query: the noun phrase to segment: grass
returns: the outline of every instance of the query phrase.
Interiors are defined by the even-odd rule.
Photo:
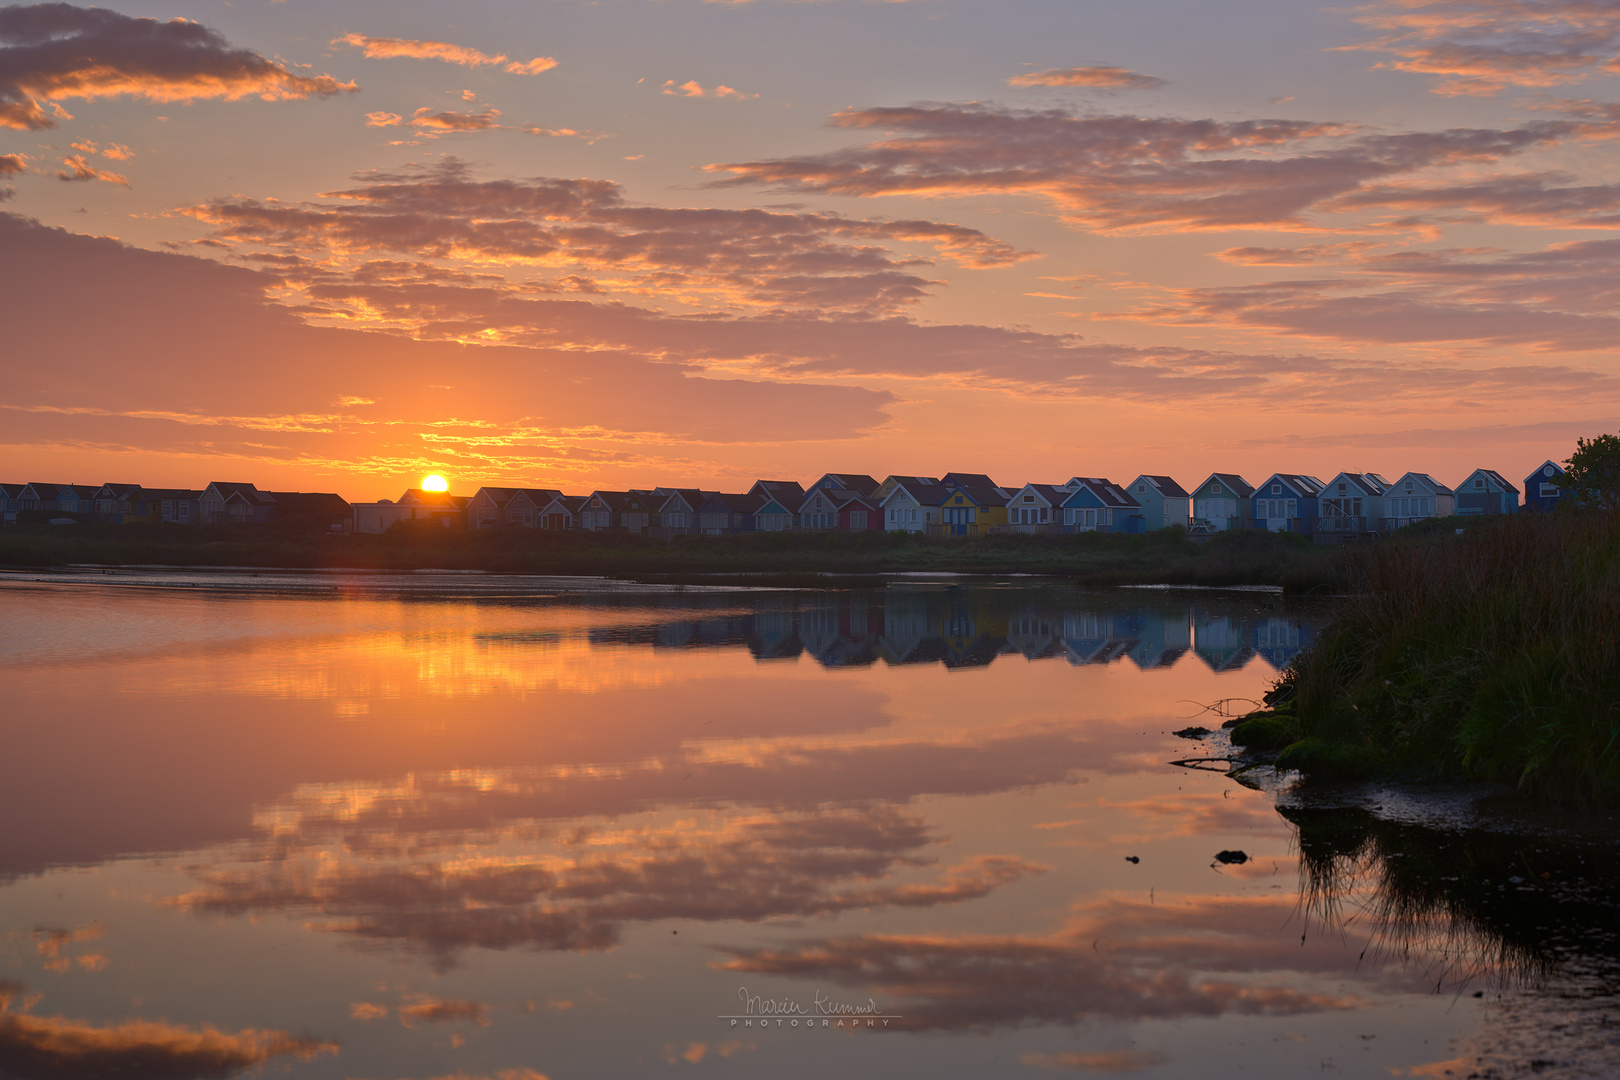
[[[503,528],[475,532],[398,526],[381,535],[328,535],[287,521],[273,524],[211,527],[141,524],[126,525],[20,526],[0,531],[0,566],[45,567],[73,564],[145,565],[483,569],[489,571],[604,575],[653,580],[702,580],[702,575],[766,574],[807,584],[818,574],[852,575],[916,571],[1049,574],[1074,578],[1082,584],[1278,585],[1295,592],[1332,592],[1341,584],[1345,558],[1337,549],[1314,547],[1301,537],[1261,532],[1221,533],[1200,544],[1174,528],[1141,535],[1091,533],[1038,535],[1010,533],[973,537],[934,537],[876,531],[861,533],[759,533],[662,541],[620,532],[555,531]]]
[[[1301,736],[1277,761],[1315,776],[1397,776],[1415,779],[1474,778],[1503,782],[1537,798],[1568,804],[1620,804],[1620,513],[1591,511],[1475,520],[1460,538],[1438,528],[1418,531],[1351,558],[1347,567],[1351,595],[1337,619],[1289,669],[1272,693]]]

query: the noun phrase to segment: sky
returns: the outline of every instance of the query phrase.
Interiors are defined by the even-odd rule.
[[[1216,470],[1243,474],[1425,471],[1453,484],[1481,465],[1516,479],[1620,423],[1620,0],[1382,0],[1317,7],[1291,0],[907,0],[535,0],[530,1],[166,0],[104,8],[58,3],[0,6],[0,480],[200,487],[213,479],[377,499],[439,472],[464,494],[484,485],[617,489],[665,484],[743,491],[756,478],[987,472],[1002,484],[1167,473],[1189,486]]]

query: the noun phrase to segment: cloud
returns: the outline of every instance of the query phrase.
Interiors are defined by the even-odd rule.
[[[806,940],[781,947],[720,947],[726,958],[713,966],[740,975],[758,974],[861,987],[904,1016],[907,1029],[980,1031],[1037,1024],[1076,1024],[1103,1018],[1136,1020],[1235,1015],[1294,1015],[1355,1010],[1367,1004],[1358,997],[1286,985],[1287,973],[1315,974],[1341,971],[1345,959],[1336,939],[1303,945],[1276,932],[1295,913],[1293,898],[1194,897],[1148,904],[1108,897],[1077,908],[1066,926],[1050,935],[866,935]]]
[[[98,154],[112,160],[129,160],[135,156],[134,152],[127,146],[113,143],[103,147],[91,140],[82,140],[71,143],[72,148],[79,151],[83,154]]]
[[[674,918],[721,921],[819,915],[878,907],[930,908],[978,898],[1046,868],[1014,856],[974,856],[923,882],[884,880],[928,862],[916,853],[933,839],[920,819],[892,807],[861,811],[725,815],[706,827],[694,820],[676,836],[659,827],[620,826],[594,833],[575,831],[565,846],[524,859],[484,859],[476,847],[444,850],[443,857],[333,862],[320,829],[305,835],[306,847],[284,831],[271,840],[286,853],[279,864],[243,863],[241,869],[201,870],[202,888],[175,901],[195,913],[244,915],[273,910],[312,916],[322,928],[447,956],[464,947],[599,950],[618,944],[624,924]],[[398,1008],[402,1020],[487,1022],[484,1005],[422,998]]]
[[[459,162],[371,176],[360,186],[328,194],[324,203],[286,203],[243,199],[214,201],[186,211],[217,229],[214,238],[327,261],[393,253],[500,268],[565,268],[587,275],[620,295],[754,308],[807,308],[823,311],[889,312],[919,302],[935,282],[914,272],[925,260],[895,254],[887,244],[923,244],[960,265],[982,268],[1005,266],[1030,256],[973,229],[941,222],[864,220],[828,214],[640,206],[628,203],[616,183],[588,179],[477,180]],[[447,126],[492,124],[494,113],[468,119],[457,114]]]
[[[1226,325],[1325,341],[1398,344],[1465,343],[1530,349],[1541,352],[1579,352],[1612,349],[1620,344],[1620,317],[1614,316],[1612,299],[1620,285],[1620,240],[1565,242],[1525,253],[1488,249],[1391,250],[1374,245],[1333,245],[1298,249],[1240,248],[1221,253],[1230,261],[1252,265],[1307,265],[1326,260],[1347,272],[1338,278],[1275,281],[1256,285],[1177,290],[1172,301],[1145,304],[1123,316],[1144,321]]]
[[[505,71],[516,74],[537,75],[557,66],[557,61],[550,57],[537,57],[528,61],[513,61],[504,54],[487,54],[472,48],[439,41],[375,37],[352,33],[333,39],[330,44],[361,48],[366,58],[401,58],[438,60],[467,67],[502,66]]]
[[[34,931],[37,952],[42,959],[42,966],[47,970],[62,972],[69,970],[76,965],[85,970],[103,970],[107,963],[106,957],[98,953],[71,955],[65,951],[72,946],[99,939],[105,934],[105,928],[100,924],[91,924],[77,929],[57,928],[42,928]]]
[[[489,108],[474,114],[445,111],[434,114],[430,108],[425,107],[417,110],[408,123],[417,127],[439,132],[465,132],[486,130],[500,127],[497,121],[502,114],[498,109]]]
[[[253,95],[267,101],[323,97],[357,89],[354,83],[343,83],[329,76],[303,76],[250,50],[233,48],[218,32],[181,18],[167,22],[127,16],[107,9],[75,7],[64,2],[0,7],[0,126],[24,130],[55,128],[58,122],[44,108],[64,100],[129,95],[157,102],[190,101],[209,98],[236,100]]]
[[[479,1026],[488,1026],[491,1022],[488,1016],[489,1006],[475,1001],[436,998],[429,995],[413,995],[403,1004],[397,1007],[396,1011],[405,1027],[414,1027],[418,1022],[439,1023],[469,1023]]]
[[[471,454],[465,466],[533,468],[536,461],[556,462],[565,476],[605,455],[663,472],[659,453],[682,457],[699,444],[844,437],[882,425],[891,394],[855,387],[711,375],[687,360],[587,343],[580,349],[410,340],[402,335],[313,327],[266,298],[281,285],[276,275],[187,256],[139,251],[106,238],[80,237],[0,213],[0,293],[8,298],[7,344],[18,350],[68,349],[73,358],[36,371],[7,398],[10,406],[51,406],[64,387],[89,379],[97,388],[76,393],[74,411],[13,413],[3,426],[9,445],[59,437],[258,461],[344,461],[397,476],[433,456]],[[383,403],[361,415],[330,405],[344,395]],[[222,366],[208,359],[223,349],[240,358],[240,365]],[[608,304],[593,319],[612,323],[626,309]],[[97,320],[73,319],[73,311],[101,311]]]
[[[678,85],[672,80],[667,80],[661,89],[661,94],[678,96],[746,99],[758,97],[760,95],[746,93],[721,84],[708,91],[694,79]]]
[[[1100,232],[1177,232],[1263,227],[1297,230],[1328,227],[1313,216],[1372,183],[1423,170],[1464,165],[1477,167],[1566,140],[1613,131],[1589,121],[1541,120],[1510,130],[1459,128],[1436,132],[1374,133],[1341,123],[1275,119],[1225,121],[1076,114],[1061,109],[1027,110],[971,103],[845,110],[832,116],[834,125],[855,130],[879,129],[893,135],[850,148],[812,156],[707,165],[715,186],[764,185],[782,189],[866,197],[885,195],[952,197],[1001,193],[1038,195],[1054,203],[1068,222]]]
[[[129,1021],[108,1027],[62,1017],[42,1017],[8,1011],[12,995],[0,987],[0,1027],[0,1074],[33,1077],[121,1076],[141,1080],[195,1080],[223,1077],[277,1057],[293,1055],[306,1061],[324,1053],[338,1053],[336,1044],[294,1037],[283,1031],[249,1029],[230,1034],[208,1026],[194,1028],[157,1021]]]
[[[6,154],[0,155],[0,177],[26,172],[27,155],[19,154]]]
[[[1343,49],[1391,53],[1397,58],[1374,66],[1441,77],[1432,89],[1436,94],[1489,96],[1507,87],[1546,87],[1577,82],[1592,74],[1620,71],[1620,9],[1602,0],[1386,0],[1354,10],[1358,22],[1382,33],[1376,39]]]
[[[125,176],[108,171],[100,170],[88,164],[86,155],[74,155],[63,158],[64,169],[55,172],[56,179],[69,182],[80,181],[103,181],[129,187],[129,182]]]
[[[1424,362],[1306,351],[1268,353],[1112,344],[1079,336],[964,323],[927,325],[881,311],[896,295],[870,275],[904,275],[890,223],[794,212],[669,210],[635,205],[597,181],[423,183],[410,179],[315,204],[238,202],[207,210],[258,270],[187,256],[146,252],[0,215],[0,293],[8,297],[8,344],[59,358],[13,385],[2,428],[6,446],[167,455],[364,477],[449,469],[478,484],[513,476],[587,477],[608,468],[649,476],[695,475],[714,447],[845,439],[883,428],[894,393],[837,382],[884,378],[1058,400],[1140,403],[1226,402],[1290,412],[1327,405],[1344,415],[1466,400],[1519,408],[1529,395],[1583,400],[1596,409],[1617,398],[1617,379],[1604,372],[1544,363]],[[740,295],[736,310],[674,314],[630,301],[680,291],[703,304]],[[774,289],[793,300],[792,278],[804,279],[829,301],[821,311],[770,307]],[[987,237],[919,221],[934,241],[966,244],[965,258]],[[444,266],[437,255],[466,250],[487,261]],[[341,397],[366,397],[377,406],[333,407]],[[224,352],[242,361],[224,368],[211,359]]]
[[[528,125],[521,128],[524,133],[541,137],[583,137],[590,141],[594,142],[597,136],[582,133],[578,130],[567,128],[547,128],[536,125]]]
[[[1123,68],[1108,66],[1082,67],[1051,69],[1014,76],[1007,80],[1008,85],[1016,87],[1080,87],[1104,89],[1156,89],[1168,84],[1164,79],[1140,74]]]
[[[1096,1053],[1080,1053],[1070,1052],[1054,1054],[1028,1053],[1021,1055],[1019,1060],[1026,1065],[1049,1070],[1071,1070],[1092,1073],[1106,1073],[1115,1074],[1135,1072],[1165,1064],[1171,1059],[1159,1052],[1122,1050]]]

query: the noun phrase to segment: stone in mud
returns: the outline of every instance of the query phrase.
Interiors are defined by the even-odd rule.
[[[1243,850],[1222,850],[1214,856],[1215,860],[1220,863],[1229,865],[1234,864],[1242,864],[1249,861],[1249,857]]]
[[[1173,734],[1179,737],[1196,740],[1202,738],[1210,733],[1210,729],[1200,726],[1190,726],[1173,732]]]

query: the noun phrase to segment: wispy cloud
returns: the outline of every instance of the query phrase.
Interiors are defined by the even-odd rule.
[[[1070,223],[1105,232],[1178,232],[1263,227],[1294,230],[1343,228],[1319,219],[1341,201],[1393,177],[1463,165],[1479,167],[1567,140],[1614,133],[1587,120],[1541,120],[1510,129],[1481,128],[1383,134],[1336,122],[1272,119],[1225,121],[1075,114],[1061,109],[1025,110],[973,103],[844,110],[831,118],[836,126],[859,131],[878,130],[893,134],[852,148],[808,156],[707,165],[718,187],[749,184],[853,196],[965,196],[997,193],[1038,195],[1054,202]]]
[[[103,181],[127,187],[130,186],[127,178],[114,172],[97,169],[88,163],[86,156],[81,154],[64,157],[63,168],[55,173],[56,179],[69,182],[80,181]]]
[[[1396,59],[1374,66],[1441,77],[1433,88],[1437,94],[1489,96],[1509,86],[1541,88],[1580,81],[1589,75],[1620,71],[1620,9],[1605,0],[1384,0],[1355,10],[1356,20],[1382,33],[1377,39],[1342,48],[1392,54]]]
[[[1298,249],[1240,248],[1221,253],[1228,261],[1250,265],[1329,265],[1344,272],[1331,278],[1274,281],[1255,285],[1176,290],[1172,300],[1144,304],[1123,316],[1150,322],[1224,325],[1322,341],[1414,345],[1455,344],[1526,347],[1539,352],[1583,352],[1620,347],[1620,318],[1614,314],[1613,298],[1620,289],[1620,240],[1565,242],[1529,252],[1476,249],[1411,250],[1352,243]]]
[[[473,48],[440,41],[376,37],[350,33],[331,40],[330,44],[360,48],[367,58],[399,58],[437,60],[468,67],[501,66],[505,71],[516,74],[537,75],[556,67],[558,62],[552,57],[537,57],[527,61],[512,60],[505,54],[487,54]]]
[[[47,1017],[9,1011],[11,1000],[22,989],[19,984],[0,979],[0,1058],[29,1076],[160,1075],[178,1080],[197,1080],[228,1075],[275,1058],[292,1055],[308,1060],[320,1054],[337,1053],[337,1045],[293,1036],[281,1031],[250,1029],[228,1034],[208,1026],[193,1028],[161,1021],[133,1020],[105,1027],[59,1016]]]
[[[739,99],[758,98],[758,94],[745,93],[734,88],[721,84],[707,90],[694,79],[678,85],[672,80],[666,80],[661,89],[661,93],[667,95],[700,98],[730,98]]]
[[[251,96],[271,101],[329,96],[358,88],[327,75],[305,76],[250,50],[234,48],[217,32],[185,18],[162,22],[147,18],[135,18],[102,8],[81,8],[61,3],[0,7],[0,126],[24,130],[56,128],[58,118],[70,118],[57,103],[66,100],[128,95],[162,103],[212,98],[235,100]]]
[[[425,107],[417,110],[408,123],[419,128],[441,132],[469,132],[487,130],[503,126],[498,123],[501,113],[499,109],[487,108],[477,113],[466,113],[451,111],[432,112],[431,108]]]
[[[1155,89],[1167,85],[1166,80],[1113,66],[1090,66],[1082,67],[1049,69],[1008,78],[1007,83],[1015,87],[1079,87],[1101,89]]]
[[[1290,974],[1339,971],[1343,953],[1336,947],[1301,948],[1299,941],[1283,944],[1275,930],[1292,915],[1293,900],[1196,897],[1150,905],[1108,898],[1079,908],[1061,931],[1048,935],[867,935],[806,940],[779,947],[721,947],[726,960],[713,966],[737,975],[777,976],[868,987],[905,1013],[910,1028],[982,1031],[1035,1024],[1076,1024],[1099,1018],[1140,1019],[1253,1014],[1294,1015],[1355,1010],[1368,1004],[1363,998],[1292,985]]]

